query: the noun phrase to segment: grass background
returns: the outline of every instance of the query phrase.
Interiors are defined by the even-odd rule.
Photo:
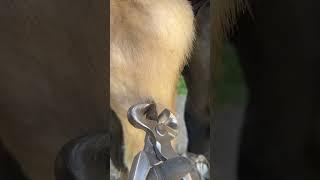
[[[217,75],[217,79],[214,84],[216,90],[215,95],[216,99],[215,100],[216,105],[237,104],[243,104],[246,99],[246,90],[242,72],[241,69],[238,58],[234,49],[231,45],[227,44],[223,51],[223,59],[219,65],[219,71]],[[179,81],[177,85],[177,90],[178,94],[183,95],[187,95],[187,90],[185,82],[181,74]]]
[[[187,95],[187,89],[185,81],[182,75],[181,75],[178,82],[177,87],[177,91],[179,95]]]

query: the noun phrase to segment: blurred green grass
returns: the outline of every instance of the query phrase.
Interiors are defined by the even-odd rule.
[[[222,57],[222,61],[218,65],[219,72],[217,74],[217,78],[214,83],[215,89],[215,97],[216,97],[215,101],[218,105],[233,104],[242,104],[246,102],[247,95],[246,94],[246,88],[243,76],[243,72],[242,72],[238,57],[235,50],[231,45],[227,44],[223,51]]]
[[[215,101],[217,105],[234,104],[241,104],[245,103],[247,97],[246,94],[246,88],[244,83],[243,74],[239,62],[235,49],[231,45],[227,44],[223,51],[223,58],[219,66],[219,72],[217,75],[218,77],[214,83],[215,89],[215,97],[216,97]],[[181,75],[178,82],[177,87],[177,93],[180,95],[186,95],[188,91],[183,76]]]
[[[182,75],[181,74],[177,85],[177,93],[180,95],[187,95],[187,89],[185,81]]]

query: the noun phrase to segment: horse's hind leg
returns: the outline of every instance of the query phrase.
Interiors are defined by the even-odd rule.
[[[191,60],[188,64],[184,69],[183,73],[186,83],[188,90],[187,98],[185,108],[185,119],[188,131],[188,137],[189,141],[188,150],[191,152],[204,154],[210,152],[208,151],[210,136],[210,121],[212,118],[212,101],[209,101],[212,97],[210,89],[212,87],[213,81],[211,77],[213,69],[210,63],[210,19],[206,18],[210,15],[210,2],[205,2],[198,11],[196,17],[197,38]]]
[[[140,130],[134,128],[127,120],[127,110],[131,106],[144,100],[151,99],[158,103],[173,111],[175,110],[175,106],[176,84],[181,70],[190,51],[194,35],[193,22],[193,15],[191,5],[185,0],[165,0],[159,1],[155,0],[143,1],[129,0],[119,1],[113,0],[111,3],[111,40],[110,85],[111,107],[119,118],[122,125],[124,138],[124,161],[129,170],[135,155],[143,148],[144,142],[144,133]]]

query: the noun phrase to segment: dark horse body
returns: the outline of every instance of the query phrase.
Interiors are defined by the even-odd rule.
[[[277,0],[259,1],[251,0],[249,2],[252,14],[243,14],[239,19],[236,32],[232,39],[238,51],[248,89],[249,98],[247,111],[243,127],[239,153],[238,174],[240,180],[262,180],[279,179],[283,180],[308,179],[320,179],[320,102],[320,56],[319,52],[320,28],[320,5],[319,1],[313,0],[300,1],[296,0]]]
[[[57,154],[62,145],[76,137],[101,131],[106,130],[106,90],[105,72],[106,68],[105,49],[105,11],[103,3],[88,1],[77,2],[60,0],[37,1],[17,1],[5,0],[0,2],[0,60],[1,64],[0,69],[0,140],[4,146],[0,153],[1,164],[0,169],[0,179],[22,179],[18,174],[19,170],[9,171],[10,167],[21,167],[21,171],[32,180],[54,180],[54,162]],[[14,158],[20,165],[13,162]],[[13,158],[9,157],[9,151]]]
[[[315,0],[298,1],[294,0],[286,0],[280,1],[276,0],[260,1],[248,0],[249,11],[241,15],[233,28],[233,34],[230,38],[230,42],[236,47],[248,90],[248,105],[241,135],[238,168],[238,179],[242,180],[299,179],[320,179],[320,94],[320,55],[319,36],[320,28],[320,3]],[[209,115],[202,112],[198,114],[186,109],[186,120],[189,132],[189,150],[205,153],[202,149],[196,149],[206,137],[203,133],[197,132],[205,132],[208,126],[194,125],[199,120],[211,119]],[[211,83],[197,80],[191,81],[189,79],[205,72],[201,67],[198,60],[193,63],[199,63],[197,68],[186,75],[189,92],[195,92],[188,95],[186,108],[199,105],[194,99],[208,99],[209,95],[197,89],[198,84],[208,90],[213,83],[211,78]],[[209,69],[213,67],[201,66]],[[193,127],[198,127],[196,131]]]
[[[320,179],[320,106],[319,102],[320,82],[320,57],[319,53],[320,29],[320,2],[313,0],[300,1],[294,0],[286,0],[280,1],[276,0],[260,1],[248,0],[249,11],[239,17],[230,40],[237,49],[248,89],[248,105],[241,135],[238,168],[238,179],[242,180],[299,179]],[[189,147],[196,147],[200,140],[189,136]],[[189,119],[190,122],[196,122],[198,118],[206,119],[205,115]],[[187,107],[194,104],[188,96]],[[193,84],[189,82],[188,87],[194,88]],[[206,128],[202,126],[202,133]],[[204,70],[198,69],[198,73]]]

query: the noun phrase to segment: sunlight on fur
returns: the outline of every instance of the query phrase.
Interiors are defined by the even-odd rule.
[[[191,51],[194,38],[194,20],[192,8],[187,0],[116,0],[111,0],[110,5],[111,9],[110,20],[111,25],[110,34],[111,39],[110,46],[111,57],[110,62],[110,82],[111,108],[115,111],[121,122],[124,135],[124,163],[130,169],[131,164],[135,155],[143,148],[144,142],[144,133],[140,130],[136,129],[130,125],[126,116],[128,108],[132,105],[147,99],[152,99],[157,103],[163,104],[172,111],[175,112],[176,85],[181,71]]]

